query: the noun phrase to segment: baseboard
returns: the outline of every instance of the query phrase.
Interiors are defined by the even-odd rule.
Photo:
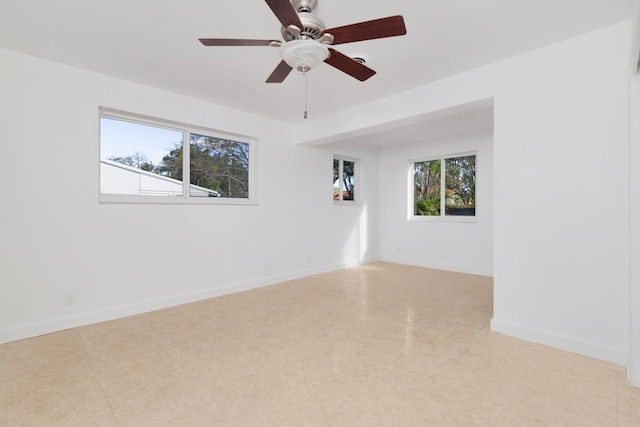
[[[628,380],[629,382],[633,387],[640,388],[640,374],[637,373],[637,370],[633,369],[633,365],[628,368]]]
[[[460,265],[445,264],[441,264],[423,260],[398,256],[384,256],[379,259],[384,262],[388,262],[398,264],[415,266],[435,269],[456,272],[470,274],[493,277],[493,271],[489,269],[478,268]]]
[[[628,355],[626,351],[619,349],[603,346],[596,343],[588,342],[573,338],[559,335],[498,319],[492,318],[490,325],[492,331],[517,338],[574,353],[624,366],[626,366],[628,361]]]
[[[45,320],[38,322],[20,325],[0,330],[0,344],[24,339],[97,323],[131,316],[175,306],[240,292],[288,281],[375,262],[378,258],[371,257],[360,260],[354,260],[310,268],[277,275],[268,276],[253,280],[233,284],[226,286],[206,289],[133,303],[101,310]]]
[[[636,388],[640,388],[640,376],[636,371],[636,370],[631,367],[628,370],[628,380],[631,385]]]

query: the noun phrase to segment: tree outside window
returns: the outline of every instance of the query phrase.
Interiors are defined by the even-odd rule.
[[[414,163],[414,215],[436,216],[440,216],[441,206],[441,160],[436,160],[424,161]]]
[[[476,156],[468,156],[449,158],[445,160],[446,164],[446,178],[445,189],[446,193],[445,210],[445,215],[468,216],[475,216],[475,189],[476,167]]]
[[[413,182],[413,216],[475,216],[476,192],[476,155],[466,155],[455,157],[441,158],[412,162]],[[446,165],[443,171],[442,164]]]
[[[186,191],[187,198],[217,197],[222,198],[249,199],[249,165],[250,144],[210,135],[192,132],[187,127],[183,128],[152,123],[146,123],[137,119],[129,120],[116,117],[101,117],[100,152],[101,174],[101,194],[109,194],[135,196],[165,196],[183,197]],[[186,185],[183,181],[185,170],[188,170],[189,179]],[[185,138],[189,140],[188,148],[183,144]]]
[[[334,157],[333,162],[333,200],[336,202],[355,202],[356,198],[356,160],[338,157]]]

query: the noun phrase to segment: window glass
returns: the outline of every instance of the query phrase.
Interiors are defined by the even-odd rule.
[[[334,156],[333,163],[333,200],[338,204],[342,204],[342,202],[349,202],[347,204],[354,205],[356,201],[356,197],[357,163],[358,161],[354,159],[347,159],[340,156]]]
[[[341,200],[340,195],[340,160],[334,158],[333,161],[333,201],[337,201]]]
[[[425,216],[439,216],[441,211],[441,160],[433,160],[417,162],[413,163],[414,175],[414,215]]]
[[[446,193],[445,214],[459,216],[475,216],[475,155],[469,156],[446,158]]]
[[[343,180],[343,200],[353,201],[355,192],[355,162],[351,161],[343,160],[343,175],[342,173]]]
[[[234,199],[217,202],[222,203],[244,204],[255,203],[255,183],[250,181],[250,154],[255,149],[253,140],[235,141],[215,131],[174,122],[106,109],[100,109],[100,193],[102,202],[127,203],[205,203],[207,198]],[[156,198],[146,196],[164,196],[164,199]],[[166,199],[172,197],[172,202]]]
[[[207,190],[212,190],[218,193],[219,197],[240,198],[248,198],[249,186],[249,144],[208,136],[191,133],[190,138],[190,180],[191,186],[190,195],[194,197],[209,196]]]
[[[409,219],[436,217],[470,217],[468,221],[473,221],[476,215],[476,154],[465,154],[456,156],[435,158],[410,162],[411,168],[409,179],[410,190],[414,195],[409,197]],[[457,221],[467,221],[460,218],[450,220]]]
[[[181,196],[183,192],[181,167],[174,173],[168,173],[165,162],[173,157],[175,152],[182,152],[182,132],[171,129],[102,117],[100,121],[100,158],[101,178],[100,183],[101,193],[106,194],[173,196]]]

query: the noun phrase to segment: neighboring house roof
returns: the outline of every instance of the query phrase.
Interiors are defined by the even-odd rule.
[[[182,181],[140,169],[110,160],[100,158],[101,188],[101,193],[108,194],[147,195],[162,196],[182,196],[183,185]],[[213,197],[220,197],[220,193],[214,190],[192,184],[189,184],[190,196]]]

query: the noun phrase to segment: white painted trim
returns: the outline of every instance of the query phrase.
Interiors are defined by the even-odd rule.
[[[160,205],[234,205],[259,206],[257,198],[248,199],[215,197],[169,197],[153,195],[132,195],[106,194],[100,193],[98,199],[99,203],[104,204],[137,204]]]
[[[240,135],[182,122],[114,109],[101,106],[98,109],[98,120],[103,118],[127,122],[145,126],[151,126],[171,130],[182,133],[184,158],[189,158],[190,152],[189,134],[200,134],[247,144],[249,148],[248,197],[244,198],[211,197],[207,198],[190,196],[190,182],[185,179],[183,183],[183,193],[181,197],[164,197],[140,195],[103,194],[99,185],[98,194],[100,203],[129,204],[181,204],[204,205],[259,205],[259,188],[258,184],[259,168],[258,138],[245,135]],[[190,176],[190,165],[187,161],[183,166],[183,175],[186,177]],[[99,144],[103,143],[98,136]]]
[[[338,160],[339,162],[339,176],[338,180],[339,186],[339,200],[333,200],[334,206],[360,206],[361,204],[362,190],[361,192],[362,182],[360,169],[362,161],[359,159],[351,157],[334,154],[332,162],[332,170],[333,168],[333,161]],[[355,180],[354,200],[342,200],[344,192],[342,177],[344,172],[343,169],[345,160],[346,161],[354,163],[354,182]]]
[[[477,163],[478,151],[466,151],[444,155],[413,158],[408,160],[407,183],[407,220],[411,222],[447,222],[478,223],[477,200],[477,188],[474,196],[476,199],[476,214],[473,216],[460,216],[446,215],[446,197],[443,197],[446,193],[446,160],[459,157],[472,156],[476,157],[476,177],[478,168]],[[431,216],[415,215],[413,202],[415,189],[414,180],[414,164],[420,162],[433,160],[438,160],[441,162],[441,214],[437,216]],[[442,167],[443,163],[445,167]]]
[[[632,42],[631,63],[631,68],[632,74],[638,74],[640,71],[640,0],[635,0],[635,12],[633,20],[633,38]]]
[[[492,331],[513,337],[582,355],[624,366],[626,366],[628,358],[628,353],[623,349],[619,349],[602,346],[598,344],[556,334],[493,318],[490,323]]]
[[[414,266],[434,269],[454,272],[484,276],[493,277],[493,271],[482,269],[471,268],[466,266],[458,265],[436,263],[423,260],[398,256],[380,256],[380,261],[398,264]]]
[[[221,288],[219,287],[180,294],[110,308],[103,310],[56,318],[41,322],[27,324],[5,329],[0,329],[0,344],[29,338],[92,324],[136,315],[175,306],[199,301],[258,288],[296,279],[353,267],[379,261],[378,257],[372,257],[359,260],[349,261],[296,271],[280,275],[269,276],[261,279],[232,284]]]
[[[640,75],[632,74],[629,79],[629,89],[630,93],[629,106],[629,169],[630,173],[629,198],[629,267],[629,346],[628,379],[632,386],[640,387],[640,267],[637,261],[640,257],[640,242],[638,238],[640,226],[638,219],[639,205],[638,195],[639,191],[638,178],[640,174],[640,125],[635,116],[640,108],[640,99],[638,99],[638,89],[640,85]],[[635,40],[634,54],[640,55],[640,0],[636,4],[636,16],[634,32]],[[634,56],[633,60],[638,59]]]
[[[477,216],[456,216],[450,215],[430,216],[414,215],[410,213],[408,221],[413,222],[447,222],[470,223],[477,223],[478,221]],[[412,211],[413,205],[411,205],[410,208]]]

